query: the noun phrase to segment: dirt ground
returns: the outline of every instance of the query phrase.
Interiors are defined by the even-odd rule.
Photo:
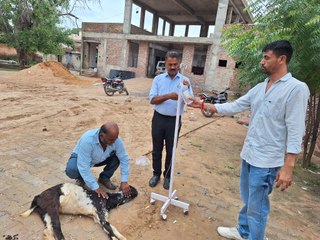
[[[9,239],[30,240],[42,239],[43,224],[36,213],[25,219],[18,215],[29,207],[34,196],[49,187],[64,182],[74,182],[65,175],[64,170],[69,155],[79,137],[87,130],[98,127],[107,121],[113,120],[117,122],[131,160],[131,171],[129,182],[139,190],[139,196],[131,202],[111,211],[109,221],[128,239],[139,239],[158,240],[162,239],[187,240],[223,239],[215,232],[219,225],[234,226],[237,221],[237,213],[241,205],[239,190],[240,152],[247,129],[236,122],[238,116],[232,118],[217,115],[211,118],[205,118],[199,110],[187,108],[184,117],[177,152],[173,187],[177,190],[178,199],[190,204],[189,215],[184,215],[181,208],[168,206],[166,222],[160,219],[160,209],[164,203],[156,201],[154,205],[150,205],[150,193],[154,192],[167,196],[168,192],[162,188],[163,178],[159,185],[152,190],[148,185],[148,181],[152,174],[152,165],[142,166],[136,165],[136,158],[146,155],[151,162],[151,121],[153,110],[148,101],[148,93],[153,79],[141,78],[125,80],[130,96],[116,94],[110,97],[105,94],[99,80],[71,75],[57,64],[46,63],[18,72],[0,71],[0,179],[0,239]],[[271,210],[266,235],[268,240],[320,239],[320,224],[319,185],[314,185],[304,179],[301,174],[309,174],[298,169],[293,186],[283,193],[276,189],[271,196]],[[67,240],[108,239],[102,228],[87,217],[64,215],[61,219],[63,231]],[[120,178],[119,169],[112,180],[119,185]],[[94,172],[97,177],[102,168],[94,168]],[[318,175],[315,179],[320,183]]]

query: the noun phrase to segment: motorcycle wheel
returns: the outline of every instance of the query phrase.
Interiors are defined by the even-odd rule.
[[[109,96],[113,96],[114,95],[114,91],[112,89],[111,85],[107,84],[109,85],[105,85],[104,88],[105,93]]]
[[[201,111],[204,116],[207,117],[212,117],[214,113],[212,112],[208,109],[202,109]]]

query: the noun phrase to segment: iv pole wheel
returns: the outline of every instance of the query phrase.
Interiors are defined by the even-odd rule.
[[[154,205],[156,200],[155,199],[151,199],[150,202],[151,205]]]
[[[165,214],[161,214],[161,219],[164,221],[168,220],[167,219],[167,215]]]
[[[184,215],[188,215],[189,211],[188,209],[184,209],[183,211]]]

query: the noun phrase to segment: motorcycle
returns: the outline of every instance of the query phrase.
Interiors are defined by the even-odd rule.
[[[120,74],[114,78],[101,77],[101,79],[105,93],[109,96],[113,96],[115,92],[119,92],[120,94],[124,92],[127,95],[129,95],[128,91]]]
[[[204,93],[201,93],[199,96],[202,101],[206,103],[217,104],[219,104],[227,102],[228,98],[228,95],[227,90],[231,89],[229,87],[225,89],[225,90],[221,92],[217,92],[213,91],[213,94],[215,95],[210,96]],[[201,111],[204,116],[207,117],[212,117],[214,113],[212,112],[208,109],[202,109]]]

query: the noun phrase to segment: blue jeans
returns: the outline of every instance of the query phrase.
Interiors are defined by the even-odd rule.
[[[120,162],[118,158],[115,153],[111,153],[109,157],[104,161],[98,164],[94,165],[94,167],[96,167],[105,166],[102,172],[100,173],[99,178],[103,181],[108,181],[113,175],[116,170],[119,166]],[[65,171],[67,176],[71,178],[72,179],[83,180],[83,179],[78,169],[77,164],[77,154],[73,153],[72,153],[67,163],[66,169]]]
[[[277,173],[280,168],[279,167],[273,168],[261,168],[255,167],[249,164],[244,160],[242,160],[241,172],[240,177],[240,192],[243,206],[239,213],[238,222],[238,226],[237,228],[241,236],[246,239],[255,240],[263,240],[265,232],[267,220],[270,210],[269,195],[272,191],[275,179]]]

